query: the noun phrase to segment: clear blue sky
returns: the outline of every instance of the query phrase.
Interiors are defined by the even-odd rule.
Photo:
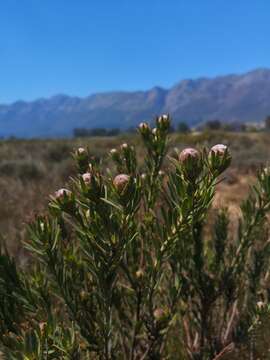
[[[0,103],[12,102],[19,99],[28,100],[61,93],[83,96],[99,91],[146,89],[156,85],[168,87],[184,78],[243,72],[258,67],[270,67],[270,0],[37,0],[2,0],[0,6]]]

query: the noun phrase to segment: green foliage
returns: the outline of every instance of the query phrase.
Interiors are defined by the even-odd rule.
[[[101,162],[91,156],[91,152],[81,147],[74,154],[78,174],[72,178],[68,189],[60,189],[51,198],[47,214],[36,218],[29,226],[29,239],[25,245],[31,256],[28,266],[20,270],[5,250],[0,257],[0,348],[6,359],[131,359],[219,359],[229,351],[247,341],[263,317],[268,315],[268,275],[270,251],[267,216],[270,205],[270,173],[267,168],[258,175],[258,182],[242,206],[238,221],[237,237],[230,230],[230,209],[219,209],[209,236],[205,230],[220,175],[230,166],[231,157],[227,147],[219,144],[211,148],[210,152],[187,149],[165,162],[170,121],[169,116],[164,115],[156,119],[156,129],[143,122],[138,128],[146,150],[145,162],[139,165],[135,148],[125,143],[118,149],[111,150],[109,155],[116,166],[104,171]]]

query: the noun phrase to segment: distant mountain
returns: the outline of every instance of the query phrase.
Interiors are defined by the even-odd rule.
[[[147,91],[125,92],[112,92],[96,94],[83,98],[59,95],[46,99],[41,99],[31,102],[18,101],[10,105],[0,105],[0,136],[35,137],[47,137],[68,136],[72,134],[74,128],[93,128],[97,127],[112,128],[118,127],[124,129],[136,126],[141,120],[150,120],[156,115],[167,112],[171,114],[175,122],[185,121],[192,126],[207,120],[218,119],[228,122],[251,122],[264,120],[266,116],[270,114],[270,69],[258,69],[241,75],[230,75],[213,78],[201,78],[194,80],[184,80],[169,89],[155,87]]]

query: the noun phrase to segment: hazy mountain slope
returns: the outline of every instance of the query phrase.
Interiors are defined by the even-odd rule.
[[[166,100],[165,110],[173,113],[176,118],[188,119],[189,122],[194,124],[201,121],[217,118],[226,121],[238,121],[242,122],[251,121],[262,121],[270,112],[270,70],[256,70],[242,75],[231,75],[209,79],[187,80],[181,82],[172,88],[169,93]]]
[[[224,121],[237,121],[242,122],[263,120],[270,112],[270,69],[259,69],[240,75],[231,75],[213,78],[214,79],[200,78],[196,80],[183,80],[168,90],[156,87],[148,91],[126,92],[115,92],[95,94],[85,98],[73,97],[59,95],[46,99],[41,99],[31,102],[17,102],[10,105],[0,105],[0,136],[9,136],[30,137],[37,136],[62,136],[71,135],[74,128],[86,127],[127,128],[137,125],[140,120],[148,120],[157,114],[168,111],[174,118],[175,122],[184,120],[191,124],[195,124],[206,120],[218,118]]]

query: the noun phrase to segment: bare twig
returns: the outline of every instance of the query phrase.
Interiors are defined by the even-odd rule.
[[[215,356],[212,360],[218,360],[222,359],[222,357],[230,352],[232,352],[234,350],[235,346],[233,342],[232,342],[226,346],[220,353]]]

